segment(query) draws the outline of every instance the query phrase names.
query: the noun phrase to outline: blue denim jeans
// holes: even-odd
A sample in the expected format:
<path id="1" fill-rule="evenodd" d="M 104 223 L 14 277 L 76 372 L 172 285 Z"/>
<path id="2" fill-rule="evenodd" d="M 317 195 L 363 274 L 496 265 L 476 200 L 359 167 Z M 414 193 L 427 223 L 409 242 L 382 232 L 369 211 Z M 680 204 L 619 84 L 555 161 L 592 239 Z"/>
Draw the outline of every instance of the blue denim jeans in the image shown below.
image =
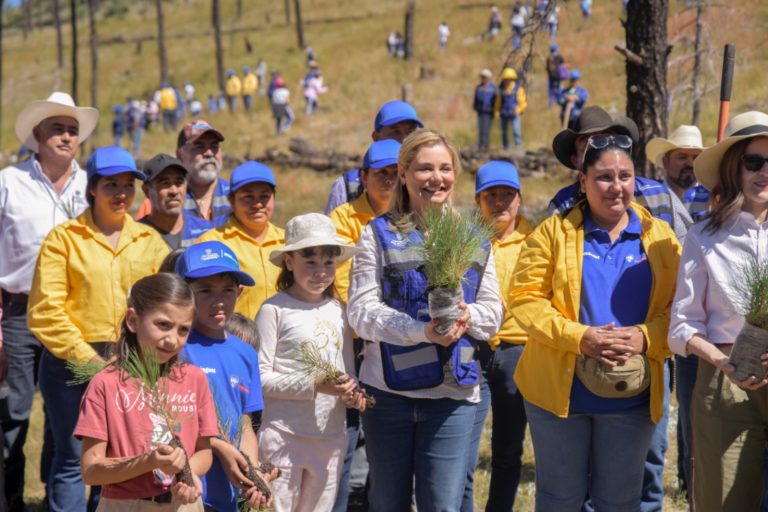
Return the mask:
<path id="1" fill-rule="evenodd" d="M 559 103 L 561 95 L 561 80 L 549 77 L 548 82 L 548 105 L 550 108 L 554 105 L 560 104 Z"/>
<path id="2" fill-rule="evenodd" d="M 663 476 L 665 455 L 669 446 L 667 435 L 667 429 L 669 420 L 670 378 L 669 365 L 665 361 L 664 368 L 664 395 L 662 416 L 656 426 L 646 458 L 642 494 L 641 512 L 660 512 L 663 506 L 664 488 Z"/>
<path id="3" fill-rule="evenodd" d="M 40 387 L 54 440 L 53 458 L 47 484 L 49 508 L 51 512 L 81 512 L 86 510 L 85 487 L 80 471 L 80 461 L 81 443 L 72 435 L 77 422 L 81 400 L 87 385 L 69 385 L 68 381 L 72 380 L 73 374 L 66 366 L 66 361 L 57 358 L 45 349 L 40 360 Z M 100 487 L 91 487 L 91 501 L 88 505 L 88 510 L 93 510 L 93 502 L 99 494 Z"/>
<path id="4" fill-rule="evenodd" d="M 500 121 L 502 137 L 502 144 L 504 149 L 509 149 L 509 142 L 508 131 L 509 125 L 511 122 L 515 146 L 517 148 L 522 148 L 521 121 L 520 116 L 510 117 L 501 116 Z"/>
<path id="5" fill-rule="evenodd" d="M 636 512 L 640 509 L 644 463 L 655 427 L 650 418 L 649 410 L 644 407 L 615 414 L 572 414 L 567 418 L 561 418 L 526 401 L 525 406 L 536 457 L 536 512 L 575 512 L 581 510 L 585 496 L 589 495 L 597 511 L 626 512 Z"/>
<path id="6" fill-rule="evenodd" d="M 24 479 L 26 460 L 23 449 L 28 432 L 30 413 L 38 378 L 38 367 L 42 349 L 41 344 L 27 328 L 26 304 L 9 302 L 5 295 L 2 325 L 4 340 L 4 349 L 8 363 L 8 373 L 6 381 L 8 393 L 0 422 L 4 439 L 5 496 L 10 509 L 19 511 L 24 508 L 23 501 Z"/>
<path id="7" fill-rule="evenodd" d="M 514 373 L 525 345 L 514 345 L 502 342 L 495 352 L 489 375 L 492 409 L 492 467 L 490 487 L 485 512 L 501 511 L 507 512 L 513 509 L 522 468 L 523 445 L 527 421 L 523 398 L 513 378 Z"/>
<path id="8" fill-rule="evenodd" d="M 490 134 L 493 118 L 493 113 L 477 113 L 478 125 L 478 150 L 485 151 L 489 149 L 490 138 Z"/>
<path id="9" fill-rule="evenodd" d="M 460 512 L 474 512 L 475 508 L 474 501 L 474 474 L 478 459 L 479 447 L 483 429 L 491 403 L 491 395 L 488 381 L 490 368 L 493 362 L 494 354 L 486 342 L 479 342 L 479 363 L 481 367 L 482 375 L 482 380 L 480 386 L 481 402 L 477 404 L 470 442 L 467 461 L 467 470 L 464 490 Z"/>
<path id="10" fill-rule="evenodd" d="M 465 480 L 470 437 L 475 419 L 476 404 L 450 399 L 414 399 L 366 386 L 377 402 L 376 407 L 369 409 L 362 415 L 370 473 L 369 512 L 401 512 L 410 510 L 413 487 L 415 481 L 416 504 L 419 512 L 456 512 L 460 509 Z"/>

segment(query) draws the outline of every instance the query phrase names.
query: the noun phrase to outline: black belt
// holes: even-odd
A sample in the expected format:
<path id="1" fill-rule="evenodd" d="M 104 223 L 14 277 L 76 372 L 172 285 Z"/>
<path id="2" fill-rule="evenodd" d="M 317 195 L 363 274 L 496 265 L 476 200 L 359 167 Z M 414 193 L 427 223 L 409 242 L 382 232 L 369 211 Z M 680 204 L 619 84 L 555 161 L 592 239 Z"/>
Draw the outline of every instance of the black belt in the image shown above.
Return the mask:
<path id="1" fill-rule="evenodd" d="M 2 307 L 4 314 L 7 318 L 26 315 L 28 300 L 28 295 L 23 293 L 11 293 L 4 290 L 2 292 Z"/>
<path id="2" fill-rule="evenodd" d="M 173 497 L 171 492 L 169 491 L 164 493 L 156 496 L 150 497 L 146 497 L 140 498 L 141 500 L 164 504 L 171 503 Z"/>

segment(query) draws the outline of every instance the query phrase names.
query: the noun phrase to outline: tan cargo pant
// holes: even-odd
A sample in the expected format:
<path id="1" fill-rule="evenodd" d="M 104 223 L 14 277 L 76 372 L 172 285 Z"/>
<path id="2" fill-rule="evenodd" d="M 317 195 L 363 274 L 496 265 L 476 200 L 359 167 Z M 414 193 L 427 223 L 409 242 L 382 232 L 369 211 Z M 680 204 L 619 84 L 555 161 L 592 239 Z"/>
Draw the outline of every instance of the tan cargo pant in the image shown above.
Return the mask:
<path id="1" fill-rule="evenodd" d="M 150 501 L 137 499 L 129 500 L 120 500 L 101 497 L 96 512 L 204 512 L 202 500 L 198 499 L 195 503 L 184 505 L 170 503 L 164 504 L 154 503 Z"/>
<path id="2" fill-rule="evenodd" d="M 756 391 L 747 391 L 732 383 L 725 374 L 703 360 L 699 360 L 698 371 L 691 407 L 693 439 L 693 483 L 694 511 L 699 512 L 742 512 L 759 510 L 763 494 L 763 455 L 767 440 L 768 416 L 768 385 Z M 726 354 L 730 353 L 731 346 L 721 346 L 721 350 Z"/>

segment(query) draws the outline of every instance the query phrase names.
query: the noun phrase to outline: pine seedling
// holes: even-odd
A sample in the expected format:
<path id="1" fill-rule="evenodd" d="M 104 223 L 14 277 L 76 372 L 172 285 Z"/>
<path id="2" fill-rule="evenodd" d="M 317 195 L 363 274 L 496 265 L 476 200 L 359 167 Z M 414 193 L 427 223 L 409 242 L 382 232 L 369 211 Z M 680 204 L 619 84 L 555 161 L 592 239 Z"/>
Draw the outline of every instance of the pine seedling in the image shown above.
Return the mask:
<path id="1" fill-rule="evenodd" d="M 314 378 L 316 382 L 325 383 L 331 383 L 337 385 L 345 383 L 341 378 L 346 374 L 337 368 L 333 362 L 325 357 L 316 345 L 310 341 L 305 341 L 300 347 L 297 361 L 303 365 L 299 373 Z M 376 403 L 375 398 L 370 395 L 356 384 L 354 391 L 362 393 L 366 403 L 366 408 L 374 407 Z"/>
<path id="2" fill-rule="evenodd" d="M 66 362 L 66 366 L 74 376 L 71 380 L 67 381 L 67 385 L 71 386 L 75 386 L 89 383 L 94 376 L 109 365 L 109 363 L 103 360 L 98 360 L 80 361 L 70 360 Z"/>
<path id="3" fill-rule="evenodd" d="M 748 323 L 761 329 L 768 329 L 768 259 L 760 260 L 754 257 L 737 267 L 738 278 L 734 284 L 735 294 L 733 298 L 739 313 L 743 315 Z"/>

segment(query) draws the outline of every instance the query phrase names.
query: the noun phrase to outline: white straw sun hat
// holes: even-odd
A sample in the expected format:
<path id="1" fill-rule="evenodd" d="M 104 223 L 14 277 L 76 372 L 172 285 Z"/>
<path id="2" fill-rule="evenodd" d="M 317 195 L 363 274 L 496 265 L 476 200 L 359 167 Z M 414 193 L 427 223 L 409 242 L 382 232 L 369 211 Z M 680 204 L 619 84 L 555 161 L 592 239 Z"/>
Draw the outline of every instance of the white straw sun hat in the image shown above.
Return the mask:
<path id="1" fill-rule="evenodd" d="M 657 167 L 662 167 L 662 159 L 668 152 L 678 149 L 695 149 L 702 150 L 707 149 L 703 146 L 702 139 L 702 135 L 698 127 L 690 125 L 681 125 L 667 138 L 656 137 L 650 140 L 646 146 L 646 157 L 650 160 L 654 162 Z"/>
<path id="2" fill-rule="evenodd" d="M 269 258 L 272 263 L 280 266 L 282 254 L 312 247 L 329 246 L 338 246 L 341 250 L 341 254 L 338 259 L 339 263 L 350 258 L 360 250 L 353 245 L 348 244 L 338 236 L 334 222 L 327 216 L 316 212 L 297 216 L 288 221 L 285 230 L 285 236 L 286 246 L 272 251 Z"/>
<path id="3" fill-rule="evenodd" d="M 53 93 L 45 100 L 37 100 L 30 103 L 19 113 L 15 125 L 15 132 L 20 142 L 34 152 L 39 150 L 38 144 L 33 135 L 33 129 L 44 120 L 51 117 L 63 116 L 73 118 L 79 122 L 79 139 L 81 143 L 90 136 L 98 123 L 99 113 L 97 109 L 92 107 L 77 107 L 69 94 L 57 91 Z"/>
<path id="4" fill-rule="evenodd" d="M 768 136 L 768 114 L 757 111 L 751 111 L 734 116 L 725 128 L 725 139 L 705 150 L 694 160 L 694 172 L 699 183 L 711 191 L 719 183 L 720 167 L 723 157 L 729 148 L 741 140 L 762 136 Z"/>

